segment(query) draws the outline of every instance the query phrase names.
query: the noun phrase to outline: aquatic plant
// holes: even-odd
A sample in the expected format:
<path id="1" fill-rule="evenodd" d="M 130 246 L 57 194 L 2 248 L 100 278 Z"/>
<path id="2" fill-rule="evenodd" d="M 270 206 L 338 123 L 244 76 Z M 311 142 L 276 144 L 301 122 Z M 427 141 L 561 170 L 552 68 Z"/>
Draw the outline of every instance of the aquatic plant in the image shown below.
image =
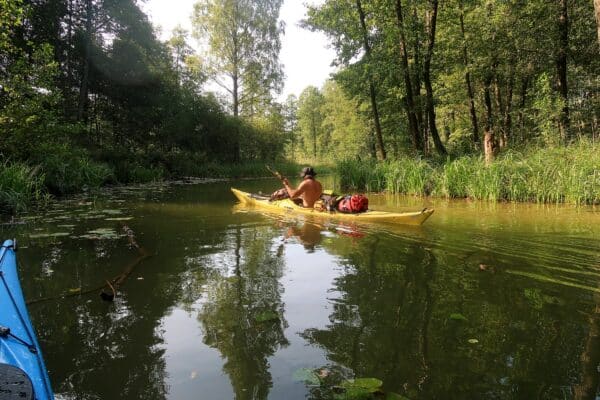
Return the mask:
<path id="1" fill-rule="evenodd" d="M 347 160 L 341 161 L 335 171 L 343 188 L 348 190 L 387 191 L 391 193 L 418 195 L 431 195 L 450 198 L 468 198 L 495 201 L 512 201 L 550 203 L 600 204 L 600 146 L 587 141 L 582 141 L 569 147 L 547 148 L 539 148 L 523 153 L 511 150 L 499 155 L 492 164 L 486 165 L 481 156 L 465 156 L 437 164 L 419 158 L 415 159 L 404 157 L 396 160 L 383 162 Z"/>
<path id="2" fill-rule="evenodd" d="M 44 175 L 40 173 L 39 168 L 34 168 L 21 163 L 12 163 L 5 161 L 0 164 L 0 211 L 17 212 L 27 209 L 32 203 L 45 201 L 48 198 L 44 191 Z"/>

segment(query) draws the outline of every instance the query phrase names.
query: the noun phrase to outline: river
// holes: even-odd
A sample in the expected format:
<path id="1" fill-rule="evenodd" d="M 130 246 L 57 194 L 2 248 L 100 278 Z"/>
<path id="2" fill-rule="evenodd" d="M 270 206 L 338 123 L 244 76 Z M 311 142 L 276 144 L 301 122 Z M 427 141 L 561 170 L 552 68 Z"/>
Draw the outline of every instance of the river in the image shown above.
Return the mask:
<path id="1" fill-rule="evenodd" d="M 361 398 L 359 392 L 376 387 L 391 398 L 430 399 L 593 399 L 598 385 L 597 365 L 600 361 L 600 210 L 589 207 L 488 203 L 369 194 L 371 208 L 398 211 L 433 207 L 436 213 L 420 227 L 346 224 L 318 219 L 264 214 L 238 206 L 228 188 L 270 192 L 278 185 L 271 180 L 247 180 L 234 182 L 176 183 L 114 189 L 54 202 L 48 210 L 0 227 L 1 239 L 16 238 L 20 247 L 17 254 L 24 293 L 29 307 L 57 399 L 178 399 L 298 399 Z M 116 276 L 124 277 L 113 302 L 102 301 L 97 288 Z M 371 382 L 358 390 L 352 382 Z"/>

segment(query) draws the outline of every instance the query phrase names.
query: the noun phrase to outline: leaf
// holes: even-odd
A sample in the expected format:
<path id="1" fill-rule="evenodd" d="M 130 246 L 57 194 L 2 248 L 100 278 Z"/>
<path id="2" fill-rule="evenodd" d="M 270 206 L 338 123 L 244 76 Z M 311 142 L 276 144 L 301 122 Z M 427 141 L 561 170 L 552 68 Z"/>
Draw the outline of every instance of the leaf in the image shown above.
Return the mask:
<path id="1" fill-rule="evenodd" d="M 81 288 L 70 288 L 69 291 L 69 293 L 77 293 L 81 292 Z"/>
<path id="2" fill-rule="evenodd" d="M 292 377 L 294 381 L 299 382 L 303 382 L 307 384 L 314 385 L 320 385 L 320 380 L 316 373 L 315 373 L 313 369 L 307 368 L 300 368 L 294 372 Z"/>
<path id="3" fill-rule="evenodd" d="M 383 383 L 381 380 L 374 378 L 360 378 L 352 380 L 348 380 L 342 383 L 342 387 L 348 390 L 353 389 L 362 389 L 366 390 L 370 393 L 374 393 L 380 389 Z"/>
<path id="4" fill-rule="evenodd" d="M 468 343 L 472 344 L 476 344 L 479 343 L 478 339 L 472 338 L 470 339 L 468 339 Z"/>
<path id="5" fill-rule="evenodd" d="M 462 321 L 467 322 L 468 320 L 465 316 L 459 313 L 454 313 L 449 316 L 449 319 L 457 321 Z"/>
<path id="6" fill-rule="evenodd" d="M 63 237 L 71 235 L 69 234 L 71 233 L 63 232 L 57 232 L 55 233 L 48 233 L 32 234 L 28 236 L 32 239 L 42 238 L 57 237 Z"/>
<path id="7" fill-rule="evenodd" d="M 388 392 L 385 396 L 384 400 L 409 400 L 408 398 L 399 394 L 392 392 Z"/>

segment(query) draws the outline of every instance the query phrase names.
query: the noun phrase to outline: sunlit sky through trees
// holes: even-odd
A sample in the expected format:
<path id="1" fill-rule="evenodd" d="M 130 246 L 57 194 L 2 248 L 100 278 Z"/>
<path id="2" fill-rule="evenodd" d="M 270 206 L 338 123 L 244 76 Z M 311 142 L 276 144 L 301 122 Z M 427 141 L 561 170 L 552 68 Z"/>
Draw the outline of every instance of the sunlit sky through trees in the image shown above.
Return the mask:
<path id="1" fill-rule="evenodd" d="M 330 65 L 336 53 L 331 49 L 327 48 L 327 40 L 322 33 L 311 32 L 298 26 L 299 21 L 305 16 L 305 3 L 318 4 L 319 0 L 308 1 L 294 0 L 285 0 L 281 10 L 280 18 L 286 23 L 285 35 L 282 39 L 282 50 L 280 54 L 280 61 L 284 66 L 284 70 L 286 77 L 283 92 L 279 98 L 282 102 L 290 93 L 298 96 L 305 87 L 312 85 L 320 88 L 333 69 Z M 191 32 L 191 23 L 190 18 L 195 0 L 150 0 L 142 6 L 154 25 L 161 28 L 163 41 L 169 37 L 173 28 L 178 25 Z M 194 39 L 190 38 L 190 45 L 197 47 Z"/>

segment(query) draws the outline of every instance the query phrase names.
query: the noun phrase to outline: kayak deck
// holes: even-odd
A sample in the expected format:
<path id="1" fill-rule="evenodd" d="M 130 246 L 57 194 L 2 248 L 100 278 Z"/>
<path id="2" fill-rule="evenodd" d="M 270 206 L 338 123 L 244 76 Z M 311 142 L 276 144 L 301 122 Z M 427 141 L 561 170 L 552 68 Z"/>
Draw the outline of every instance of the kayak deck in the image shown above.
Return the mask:
<path id="1" fill-rule="evenodd" d="M 3 312 L 0 312 L 0 364 L 4 364 L 3 371 L 7 371 L 12 374 L 20 369 L 29 379 L 33 390 L 35 400 L 54 400 L 47 371 L 45 367 L 40 348 L 31 323 L 22 292 L 17 272 L 13 240 L 6 240 L 0 248 L 0 308 Z"/>
<path id="2" fill-rule="evenodd" d="M 231 187 L 231 190 L 241 203 L 277 211 L 282 211 L 290 213 L 297 213 L 307 215 L 315 215 L 328 217 L 343 220 L 371 222 L 376 222 L 413 225 L 420 225 L 431 216 L 434 210 L 426 208 L 421 211 L 400 213 L 370 210 L 362 213 L 350 214 L 333 211 L 320 211 L 316 209 L 309 208 L 305 208 L 288 199 L 269 201 L 269 197 L 246 192 Z"/>

